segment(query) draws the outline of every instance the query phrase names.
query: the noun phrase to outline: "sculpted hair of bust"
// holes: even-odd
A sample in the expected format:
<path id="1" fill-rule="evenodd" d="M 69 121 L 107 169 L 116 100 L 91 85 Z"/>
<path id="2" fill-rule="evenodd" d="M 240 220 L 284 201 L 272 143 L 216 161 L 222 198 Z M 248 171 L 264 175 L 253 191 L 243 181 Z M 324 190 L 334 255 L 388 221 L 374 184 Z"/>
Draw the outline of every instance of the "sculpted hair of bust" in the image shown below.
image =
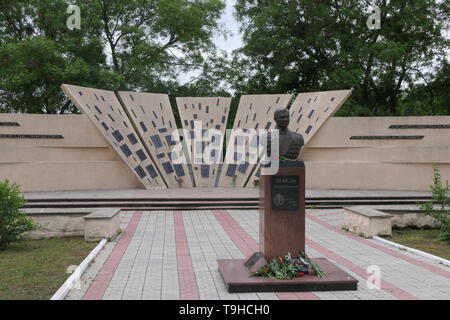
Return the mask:
<path id="1" fill-rule="evenodd" d="M 290 118 L 290 114 L 288 109 L 283 107 L 280 107 L 276 109 L 274 113 L 274 119 L 277 125 L 277 129 L 285 129 L 288 127 Z"/>
<path id="2" fill-rule="evenodd" d="M 295 132 L 289 130 L 288 127 L 290 120 L 290 113 L 288 109 L 283 107 L 280 107 L 275 110 L 274 115 L 274 119 L 277 124 L 275 128 L 279 130 L 279 155 L 284 157 L 288 159 L 294 160 L 298 158 L 301 150 L 304 144 L 303 136 Z M 270 149 L 271 147 L 270 139 L 271 141 L 271 136 L 269 133 L 269 142 L 267 147 L 268 151 L 269 157 L 271 153 Z"/>

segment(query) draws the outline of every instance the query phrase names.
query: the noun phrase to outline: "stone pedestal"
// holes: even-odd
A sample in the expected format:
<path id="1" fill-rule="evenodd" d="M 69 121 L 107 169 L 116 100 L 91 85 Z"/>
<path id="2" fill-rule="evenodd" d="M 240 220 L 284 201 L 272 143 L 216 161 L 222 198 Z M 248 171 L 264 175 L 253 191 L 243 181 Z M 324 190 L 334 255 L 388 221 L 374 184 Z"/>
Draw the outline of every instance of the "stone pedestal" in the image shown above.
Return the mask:
<path id="1" fill-rule="evenodd" d="M 314 262 L 318 263 L 326 274 L 324 278 L 316 277 L 318 276 L 308 274 L 302 277 L 295 278 L 291 280 L 282 280 L 251 276 L 251 273 L 245 265 L 245 260 L 218 260 L 218 267 L 229 293 L 267 292 L 300 292 L 323 291 L 338 291 L 357 290 L 357 280 L 323 257 L 318 259 L 313 259 Z"/>
<path id="2" fill-rule="evenodd" d="M 301 252 L 305 250 L 305 167 L 303 161 L 289 161 L 287 162 L 280 162 L 280 167 L 277 175 L 262 175 L 260 181 L 260 222 L 259 226 L 260 236 L 260 251 L 266 259 L 270 259 L 291 253 L 292 256 L 296 256 Z"/>
<path id="3" fill-rule="evenodd" d="M 288 161 L 280 163 L 280 167 L 277 175 L 261 175 L 260 182 L 260 250 L 247 259 L 218 260 L 219 270 L 227 288 L 230 293 L 247 292 L 289 292 L 357 290 L 357 280 L 324 258 L 313 260 L 320 265 L 325 274 L 323 278 L 310 274 L 290 280 L 281 280 L 252 276 L 252 274 L 265 264 L 267 260 L 288 254 L 295 258 L 301 252 L 305 251 L 305 167 L 303 161 Z"/>

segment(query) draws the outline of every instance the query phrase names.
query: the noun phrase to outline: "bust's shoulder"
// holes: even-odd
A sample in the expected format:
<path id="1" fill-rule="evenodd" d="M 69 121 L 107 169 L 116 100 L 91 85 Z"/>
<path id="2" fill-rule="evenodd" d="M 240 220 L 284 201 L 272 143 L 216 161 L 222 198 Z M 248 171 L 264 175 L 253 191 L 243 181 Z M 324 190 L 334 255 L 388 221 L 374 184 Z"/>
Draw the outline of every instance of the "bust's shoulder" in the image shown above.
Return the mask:
<path id="1" fill-rule="evenodd" d="M 303 143 L 304 141 L 303 136 L 301 134 L 291 131 L 290 132 L 290 136 L 293 141 L 297 143 Z"/>

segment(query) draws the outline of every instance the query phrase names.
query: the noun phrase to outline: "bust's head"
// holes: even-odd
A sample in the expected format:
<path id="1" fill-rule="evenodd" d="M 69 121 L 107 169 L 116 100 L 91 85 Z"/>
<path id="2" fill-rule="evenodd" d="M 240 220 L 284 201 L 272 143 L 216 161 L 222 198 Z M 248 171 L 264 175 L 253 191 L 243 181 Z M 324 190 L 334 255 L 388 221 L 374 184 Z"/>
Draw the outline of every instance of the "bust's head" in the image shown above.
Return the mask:
<path id="1" fill-rule="evenodd" d="M 274 119 L 278 127 L 278 128 L 283 129 L 288 127 L 290 118 L 290 114 L 288 109 L 283 107 L 280 107 L 276 109 L 274 113 Z"/>

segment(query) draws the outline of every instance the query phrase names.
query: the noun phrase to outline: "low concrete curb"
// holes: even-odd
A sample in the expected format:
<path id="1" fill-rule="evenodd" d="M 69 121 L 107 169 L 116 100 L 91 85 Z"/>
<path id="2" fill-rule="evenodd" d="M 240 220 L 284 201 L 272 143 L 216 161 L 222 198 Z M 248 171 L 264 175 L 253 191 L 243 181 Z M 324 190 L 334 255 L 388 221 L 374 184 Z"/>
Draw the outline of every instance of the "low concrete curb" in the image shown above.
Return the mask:
<path id="1" fill-rule="evenodd" d="M 107 239 L 102 239 L 99 243 L 82 262 L 75 270 L 71 275 L 58 290 L 49 300 L 62 300 L 66 297 L 69 292 L 80 279 L 83 274 L 92 261 L 96 258 L 102 249 L 103 249 L 107 242 Z"/>
<path id="2" fill-rule="evenodd" d="M 397 243 L 386 240 L 377 236 L 374 236 L 373 239 L 381 242 L 394 247 L 410 252 L 435 261 L 441 263 L 446 266 L 450 266 L 450 261 L 431 254 L 427 253 L 423 251 L 408 247 L 401 245 Z"/>

